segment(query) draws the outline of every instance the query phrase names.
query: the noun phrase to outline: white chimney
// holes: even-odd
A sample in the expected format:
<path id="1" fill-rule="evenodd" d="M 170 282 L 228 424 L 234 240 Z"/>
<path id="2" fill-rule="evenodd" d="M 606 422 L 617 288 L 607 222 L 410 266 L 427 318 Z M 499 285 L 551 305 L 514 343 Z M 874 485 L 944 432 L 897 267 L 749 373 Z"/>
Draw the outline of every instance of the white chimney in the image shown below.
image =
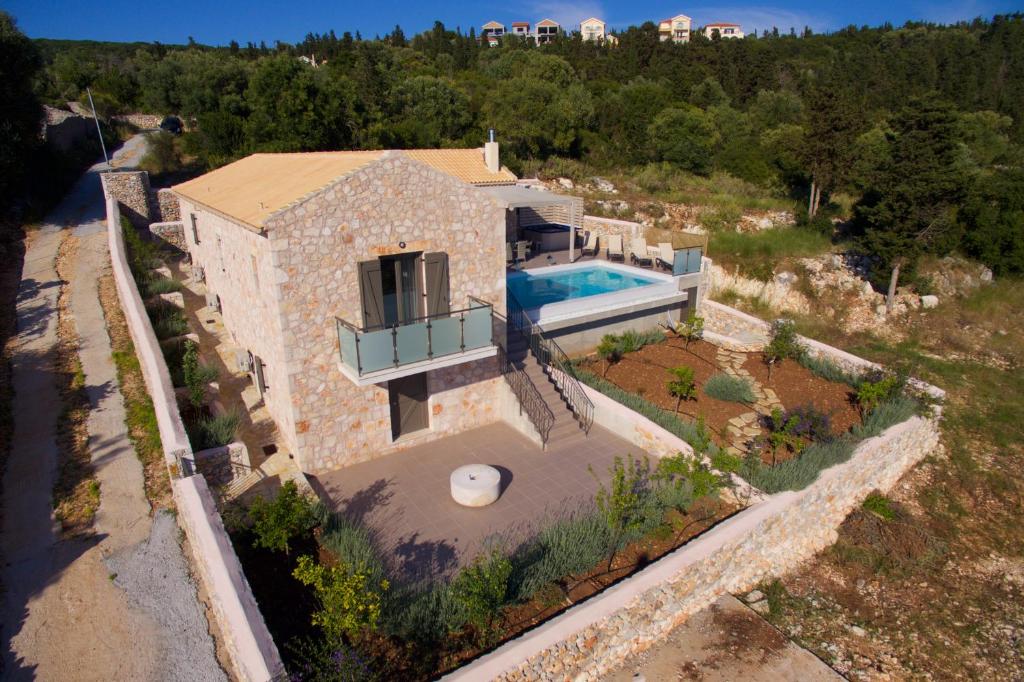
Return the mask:
<path id="1" fill-rule="evenodd" d="M 484 151 L 485 163 L 489 172 L 496 174 L 500 171 L 499 144 L 495 140 L 494 129 L 489 130 L 489 141 L 485 143 Z"/>

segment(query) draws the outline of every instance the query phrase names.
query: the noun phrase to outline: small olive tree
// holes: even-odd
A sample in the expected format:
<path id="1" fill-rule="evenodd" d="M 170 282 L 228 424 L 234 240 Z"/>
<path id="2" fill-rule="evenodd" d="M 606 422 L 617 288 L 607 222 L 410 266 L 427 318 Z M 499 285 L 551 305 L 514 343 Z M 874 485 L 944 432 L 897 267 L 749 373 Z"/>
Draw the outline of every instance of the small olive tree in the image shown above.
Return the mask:
<path id="1" fill-rule="evenodd" d="M 785 359 L 798 359 L 804 356 L 806 350 L 800 343 L 797 337 L 795 323 L 791 320 L 780 320 L 775 321 L 772 326 L 771 339 L 763 353 L 764 360 L 768 367 L 768 380 L 771 381 L 773 367 Z"/>
<path id="2" fill-rule="evenodd" d="M 310 531 L 316 523 L 316 515 L 313 502 L 299 491 L 294 481 L 286 481 L 273 500 L 268 501 L 261 497 L 256 497 L 249 508 L 248 513 L 254 535 L 254 546 L 278 552 L 290 553 L 290 542 Z"/>
<path id="3" fill-rule="evenodd" d="M 677 324 L 675 330 L 678 335 L 684 339 L 684 347 L 688 348 L 689 342 L 702 339 L 704 328 L 704 319 L 695 313 L 691 313 L 686 320 Z"/>
<path id="4" fill-rule="evenodd" d="M 670 372 L 673 377 L 667 384 L 667 388 L 670 394 L 678 399 L 674 410 L 678 412 L 682 401 L 694 399 L 696 395 L 696 384 L 694 378 L 694 372 L 692 368 L 685 366 L 673 368 Z"/>
<path id="5" fill-rule="evenodd" d="M 635 461 L 631 454 L 625 461 L 617 455 L 610 470 L 611 480 L 608 486 L 598 479 L 599 488 L 595 496 L 595 503 L 610 532 L 608 562 L 607 571 L 611 571 L 614 558 L 620 545 L 629 532 L 640 526 L 643 521 L 644 495 L 648 484 L 650 466 L 645 457 Z M 598 478 L 591 468 L 591 474 Z"/>
<path id="6" fill-rule="evenodd" d="M 602 338 L 596 350 L 597 354 L 605 363 L 603 376 L 607 376 L 607 373 L 611 366 L 621 360 L 623 353 L 622 345 L 619 338 L 611 334 L 606 334 Z"/>
<path id="7" fill-rule="evenodd" d="M 486 646 L 492 642 L 496 633 L 496 624 L 501 611 L 507 600 L 508 584 L 512 569 L 511 562 L 498 547 L 492 547 L 484 553 L 477 556 L 472 564 L 464 568 L 456 577 L 452 583 L 452 594 L 465 610 L 468 620 L 475 630 L 479 644 Z"/>

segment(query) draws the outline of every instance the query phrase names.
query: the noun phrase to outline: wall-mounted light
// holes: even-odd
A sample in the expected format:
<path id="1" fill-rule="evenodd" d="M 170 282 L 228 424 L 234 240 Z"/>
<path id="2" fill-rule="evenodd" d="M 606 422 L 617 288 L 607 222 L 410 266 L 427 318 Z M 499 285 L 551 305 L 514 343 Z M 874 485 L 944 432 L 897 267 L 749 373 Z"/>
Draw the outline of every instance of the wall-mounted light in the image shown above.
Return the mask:
<path id="1" fill-rule="evenodd" d="M 406 248 L 406 242 L 402 241 L 400 241 L 399 244 L 399 248 L 404 249 Z"/>

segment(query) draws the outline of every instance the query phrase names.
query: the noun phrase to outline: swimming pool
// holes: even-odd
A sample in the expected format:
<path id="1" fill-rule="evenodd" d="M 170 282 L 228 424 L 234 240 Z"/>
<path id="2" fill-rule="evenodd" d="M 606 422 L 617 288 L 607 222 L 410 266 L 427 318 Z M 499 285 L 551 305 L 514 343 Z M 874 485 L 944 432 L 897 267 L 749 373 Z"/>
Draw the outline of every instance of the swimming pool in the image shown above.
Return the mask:
<path id="1" fill-rule="evenodd" d="M 524 309 L 536 309 L 550 304 L 613 293 L 661 283 L 663 278 L 647 277 L 620 266 L 613 266 L 601 263 L 579 266 L 567 266 L 513 273 L 508 276 L 507 285 L 509 291 Z"/>

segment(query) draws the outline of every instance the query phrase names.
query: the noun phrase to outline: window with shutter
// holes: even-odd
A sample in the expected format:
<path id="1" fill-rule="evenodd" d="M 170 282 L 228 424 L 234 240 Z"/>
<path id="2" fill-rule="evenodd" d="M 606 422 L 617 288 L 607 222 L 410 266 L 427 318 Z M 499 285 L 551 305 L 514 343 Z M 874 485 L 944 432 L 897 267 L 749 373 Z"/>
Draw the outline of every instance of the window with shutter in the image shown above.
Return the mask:
<path id="1" fill-rule="evenodd" d="M 384 306 L 382 290 L 381 261 L 377 260 L 359 262 L 359 272 L 360 290 L 363 313 L 363 327 L 369 331 L 380 329 L 384 326 Z"/>
<path id="2" fill-rule="evenodd" d="M 439 252 L 437 253 L 425 253 L 424 259 L 427 305 L 427 315 L 432 316 L 447 314 L 450 310 L 450 292 L 448 258 L 447 253 Z"/>
<path id="3" fill-rule="evenodd" d="M 253 368 L 256 387 L 261 397 L 266 393 L 268 387 L 265 380 L 264 369 L 264 365 L 262 359 L 258 356 L 254 356 L 253 363 Z"/>
<path id="4" fill-rule="evenodd" d="M 190 214 L 191 226 L 192 234 L 194 243 L 198 245 L 200 242 L 197 226 L 197 216 L 193 213 Z"/>

